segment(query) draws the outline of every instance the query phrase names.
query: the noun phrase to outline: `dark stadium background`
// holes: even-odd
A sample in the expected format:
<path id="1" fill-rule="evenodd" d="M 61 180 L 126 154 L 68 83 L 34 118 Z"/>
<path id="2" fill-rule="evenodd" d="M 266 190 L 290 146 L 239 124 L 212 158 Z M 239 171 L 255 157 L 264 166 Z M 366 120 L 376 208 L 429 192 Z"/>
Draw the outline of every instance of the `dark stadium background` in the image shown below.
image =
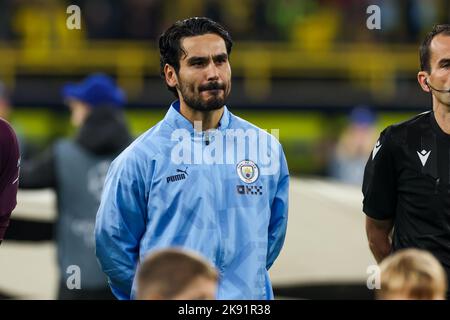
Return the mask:
<path id="1" fill-rule="evenodd" d="M 446 0 L 367 0 L 239 0 L 135 0 L 131 1 L 93 0 L 77 1 L 43 0 L 0 0 L 0 79 L 8 90 L 13 109 L 10 120 L 19 134 L 33 146 L 28 152 L 33 153 L 43 149 L 58 137 L 71 135 L 74 129 L 69 125 L 69 113 L 61 100 L 60 89 L 65 82 L 79 81 L 89 73 L 101 71 L 112 75 L 127 92 L 128 100 L 126 114 L 134 135 L 139 135 L 161 119 L 173 98 L 159 76 L 158 35 L 174 21 L 192 16 L 207 16 L 220 22 L 229 30 L 235 42 L 231 56 L 233 88 L 228 104 L 234 113 L 266 129 L 279 129 L 291 173 L 294 177 L 329 180 L 327 168 L 331 150 L 341 132 L 348 124 L 348 114 L 355 106 L 367 106 L 377 113 L 376 127 L 378 131 L 388 125 L 430 108 L 430 98 L 420 90 L 416 80 L 418 68 L 418 46 L 425 33 L 436 23 L 448 23 L 450 16 L 450 1 Z M 282 297 L 311 298 L 371 298 L 372 294 L 360 280 L 306 282 L 277 286 L 276 293 Z M 51 238 L 52 222 L 22 219 L 14 213 L 7 239 L 0 250 L 0 264 L 8 258 L 2 252 L 8 244 L 24 243 L 37 246 Z M 81 9 L 82 30 L 67 30 L 66 24 L 68 5 L 78 5 Z M 381 30 L 369 30 L 366 26 L 368 5 L 378 5 L 381 9 Z M 289 214 L 313 215 L 316 209 L 305 211 L 299 203 L 297 212 Z M 0 292 L 6 297 L 21 298 L 6 292 L 0 280 Z M 290 232 L 295 232 L 295 226 L 290 225 Z M 356 186 L 351 192 L 359 193 Z"/>

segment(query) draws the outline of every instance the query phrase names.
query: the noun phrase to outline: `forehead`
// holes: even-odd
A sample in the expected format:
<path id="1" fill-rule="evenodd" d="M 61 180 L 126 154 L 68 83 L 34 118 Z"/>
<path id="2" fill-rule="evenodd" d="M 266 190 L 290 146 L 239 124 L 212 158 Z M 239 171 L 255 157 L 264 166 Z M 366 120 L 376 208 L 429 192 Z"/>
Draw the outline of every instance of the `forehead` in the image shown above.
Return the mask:
<path id="1" fill-rule="evenodd" d="M 225 53 L 227 52 L 225 42 L 221 37 L 215 34 L 206 34 L 202 35 L 182 38 L 181 45 L 185 52 L 187 56 L 182 56 L 180 60 L 194 56 L 199 57 L 205 57 Z"/>
<path id="2" fill-rule="evenodd" d="M 435 36 L 431 42 L 430 44 L 431 62 L 435 63 L 444 58 L 446 59 L 450 59 L 450 35 L 442 34 L 438 34 L 440 35 Z"/>

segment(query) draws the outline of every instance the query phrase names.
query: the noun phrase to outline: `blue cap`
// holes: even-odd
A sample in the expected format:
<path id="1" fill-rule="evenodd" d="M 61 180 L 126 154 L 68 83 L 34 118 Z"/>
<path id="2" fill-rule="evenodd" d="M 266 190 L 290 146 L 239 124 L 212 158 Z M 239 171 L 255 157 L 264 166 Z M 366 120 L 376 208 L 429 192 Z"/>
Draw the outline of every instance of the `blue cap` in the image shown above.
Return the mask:
<path id="1" fill-rule="evenodd" d="M 107 105 L 121 107 L 125 104 L 125 93 L 117 86 L 112 78 L 104 74 L 98 73 L 91 75 L 78 84 L 73 83 L 65 85 L 63 88 L 62 93 L 64 99 L 76 99 L 86 103 L 92 107 L 95 107 L 103 105 Z"/>

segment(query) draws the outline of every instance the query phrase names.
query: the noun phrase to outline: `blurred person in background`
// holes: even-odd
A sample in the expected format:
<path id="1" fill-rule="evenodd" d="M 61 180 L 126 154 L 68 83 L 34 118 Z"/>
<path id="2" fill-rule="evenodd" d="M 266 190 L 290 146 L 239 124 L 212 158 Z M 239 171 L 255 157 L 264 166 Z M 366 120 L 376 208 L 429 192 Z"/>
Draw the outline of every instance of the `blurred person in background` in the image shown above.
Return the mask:
<path id="1" fill-rule="evenodd" d="M 80 29 L 69 29 L 66 24 L 68 16 L 66 10 L 69 4 L 65 1 L 55 0 L 28 0 L 26 1 L 13 1 L 12 7 L 10 13 L 13 33 L 20 46 L 25 60 L 32 62 L 37 63 L 46 59 L 51 59 L 54 50 L 66 50 L 70 52 L 74 52 L 73 59 L 79 58 L 75 51 L 85 44 L 85 30 L 84 26 Z M 99 19 L 103 12 L 98 11 Z M 84 15 L 80 22 L 84 23 Z"/>
<path id="2" fill-rule="evenodd" d="M 154 40 L 158 38 L 162 31 L 164 4 L 164 0 L 128 0 L 123 2 L 121 8 L 121 23 L 120 28 L 122 37 L 125 39 L 134 39 L 147 41 L 150 39 Z M 171 2 L 170 7 L 175 6 Z"/>
<path id="3" fill-rule="evenodd" d="M 0 81 L 0 118 L 5 119 L 9 119 L 11 112 L 11 108 L 10 104 L 9 99 L 5 85 Z"/>
<path id="4" fill-rule="evenodd" d="M 447 287 L 446 273 L 437 259 L 427 251 L 415 249 L 403 249 L 388 257 L 380 264 L 381 276 L 381 286 L 379 290 L 376 290 L 376 297 L 380 300 L 445 300 Z"/>
<path id="5" fill-rule="evenodd" d="M 450 24 L 436 25 L 425 38 L 420 47 L 420 70 L 416 76 L 423 91 L 432 94 L 432 110 L 422 113 L 407 121 L 387 127 L 381 134 L 368 160 L 365 170 L 363 186 L 363 210 L 366 215 L 366 229 L 370 248 L 378 264 L 394 251 L 406 248 L 419 248 L 429 251 L 436 257 L 446 270 L 448 280 L 450 271 L 450 110 Z"/>
<path id="6" fill-rule="evenodd" d="M 94 233 L 95 218 L 106 173 L 113 158 L 119 154 L 131 141 L 131 136 L 127 127 L 122 108 L 125 102 L 125 95 L 109 76 L 94 73 L 79 84 L 67 84 L 62 91 L 65 103 L 69 106 L 71 114 L 71 123 L 78 129 L 75 139 L 62 139 L 58 141 L 42 154 L 22 165 L 20 187 L 29 189 L 50 188 L 55 190 L 57 197 L 58 218 L 56 228 L 56 239 L 60 277 L 58 299 L 106 299 L 113 298 L 104 275 L 99 266 L 95 256 Z M 81 273 L 81 289 L 69 289 L 67 285 L 69 274 L 67 270 L 72 265 L 79 266 Z"/>
<path id="7" fill-rule="evenodd" d="M 439 17 L 439 13 L 442 12 L 443 6 L 444 1 L 436 0 L 408 0 L 404 2 L 404 6 L 403 11 L 406 15 L 405 24 L 407 27 L 407 37 L 410 42 L 415 42 L 429 30 L 433 25 L 436 21 L 442 21 L 441 17 Z"/>
<path id="8" fill-rule="evenodd" d="M 147 256 L 140 265 L 137 272 L 137 300 L 214 300 L 217 291 L 218 273 L 214 267 L 205 259 L 197 254 L 186 250 L 172 248 L 157 251 Z"/>
<path id="9" fill-rule="evenodd" d="M 11 126 L 13 127 L 16 134 L 17 139 L 19 147 L 21 158 L 22 160 L 26 160 L 35 154 L 37 147 L 27 141 L 22 133 L 21 127 L 15 123 L 11 122 Z M 11 116 L 13 110 L 7 90 L 4 84 L 0 81 L 0 117 L 7 121 L 11 121 Z"/>
<path id="10" fill-rule="evenodd" d="M 266 6 L 266 12 L 268 23 L 275 31 L 279 40 L 291 41 L 293 37 L 293 33 L 296 25 L 298 25 L 302 22 L 309 16 L 313 16 L 318 10 L 318 0 L 307 1 L 287 0 L 268 0 Z"/>
<path id="11" fill-rule="evenodd" d="M 18 142 L 14 131 L 7 121 L 6 121 L 0 117 L 0 245 L 2 241 L 9 223 L 11 213 L 14 209 L 17 203 L 16 197 L 17 195 L 19 175 L 20 157 Z"/>
<path id="12" fill-rule="evenodd" d="M 0 40 L 9 40 L 11 37 L 11 19 L 10 15 L 11 9 L 11 1 L 1 1 L 0 4 Z"/>
<path id="13" fill-rule="evenodd" d="M 198 251 L 220 270 L 220 281 L 217 295 L 219 299 L 273 299 L 273 291 L 268 271 L 281 251 L 287 227 L 289 174 L 282 146 L 276 138 L 231 113 L 225 103 L 231 89 L 231 68 L 229 60 L 232 44 L 231 36 L 221 25 L 207 18 L 196 18 L 178 21 L 165 31 L 159 41 L 161 74 L 168 88 L 176 97 L 163 120 L 136 139 L 112 164 L 107 176 L 96 223 L 96 252 L 103 269 L 107 273 L 114 293 L 119 299 L 133 299 L 135 295 L 135 273 L 138 261 L 151 251 L 163 247 L 178 246 Z M 253 132 L 255 137 L 246 144 L 266 148 L 264 161 L 245 147 L 235 154 L 240 132 Z M 190 161 L 200 153 L 208 154 L 210 146 L 225 145 L 223 152 L 215 151 L 221 159 L 212 160 Z M 184 156 L 180 162 L 175 154 L 181 146 Z M 181 133 L 185 138 L 176 138 Z"/>
<path id="14" fill-rule="evenodd" d="M 112 39 L 118 39 L 122 32 L 123 27 L 120 22 L 123 20 L 133 19 L 125 15 L 122 7 L 126 1 L 96 0 L 77 0 L 79 1 L 72 1 L 81 8 L 83 16 L 82 20 L 86 30 L 85 30 L 87 38 L 91 40 Z"/>
<path id="15" fill-rule="evenodd" d="M 330 176 L 342 182 L 361 186 L 363 180 L 365 164 L 373 146 L 374 141 L 376 140 L 375 115 L 368 107 L 360 106 L 352 109 L 349 119 L 350 123 L 340 136 L 332 156 L 329 166 Z"/>

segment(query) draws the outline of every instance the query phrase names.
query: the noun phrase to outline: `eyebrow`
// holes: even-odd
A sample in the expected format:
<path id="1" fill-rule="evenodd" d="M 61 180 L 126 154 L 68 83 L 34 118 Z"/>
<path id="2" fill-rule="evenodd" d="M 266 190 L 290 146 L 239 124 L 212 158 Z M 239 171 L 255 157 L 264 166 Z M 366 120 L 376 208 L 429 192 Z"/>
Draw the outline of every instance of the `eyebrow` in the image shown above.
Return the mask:
<path id="1" fill-rule="evenodd" d="M 187 64 L 189 65 L 193 65 L 197 63 L 206 63 L 209 59 L 209 57 L 195 56 L 194 56 L 187 59 Z M 222 54 L 215 55 L 212 57 L 213 61 L 223 61 L 227 59 L 228 58 L 228 54 L 226 53 L 220 53 Z"/>
<path id="2" fill-rule="evenodd" d="M 213 61 L 224 61 L 228 59 L 228 55 L 227 53 L 224 53 L 220 54 L 213 56 Z"/>

